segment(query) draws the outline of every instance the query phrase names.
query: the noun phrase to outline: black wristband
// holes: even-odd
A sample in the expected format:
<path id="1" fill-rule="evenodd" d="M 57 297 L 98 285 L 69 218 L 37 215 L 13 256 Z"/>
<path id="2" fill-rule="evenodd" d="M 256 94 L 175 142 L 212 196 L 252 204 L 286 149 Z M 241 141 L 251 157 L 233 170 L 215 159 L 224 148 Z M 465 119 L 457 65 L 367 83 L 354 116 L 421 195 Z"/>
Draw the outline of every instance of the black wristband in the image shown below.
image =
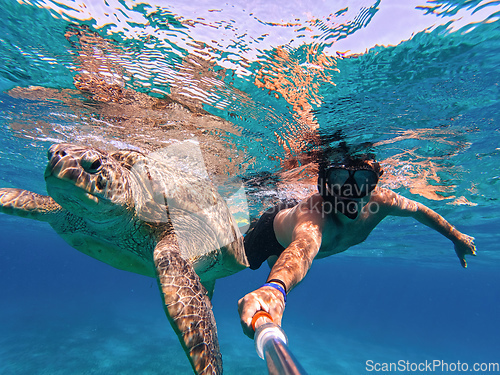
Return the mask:
<path id="1" fill-rule="evenodd" d="M 275 283 L 280 284 L 283 288 L 285 292 L 285 294 L 287 294 L 287 290 L 286 286 L 284 282 L 278 279 L 270 279 L 272 280 L 268 280 L 267 283 Z"/>

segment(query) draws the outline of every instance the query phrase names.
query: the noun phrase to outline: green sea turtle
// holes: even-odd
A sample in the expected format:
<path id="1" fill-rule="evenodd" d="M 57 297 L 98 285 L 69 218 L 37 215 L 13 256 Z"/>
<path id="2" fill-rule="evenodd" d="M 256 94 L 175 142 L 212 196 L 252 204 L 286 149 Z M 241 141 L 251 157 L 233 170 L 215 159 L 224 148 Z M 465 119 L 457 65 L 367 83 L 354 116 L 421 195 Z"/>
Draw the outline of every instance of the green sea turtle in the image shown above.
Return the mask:
<path id="1" fill-rule="evenodd" d="M 222 374 L 222 361 L 217 338 L 217 330 L 210 300 L 215 279 L 230 275 L 248 266 L 241 235 L 226 204 L 208 178 L 174 168 L 164 159 L 134 151 L 103 152 L 95 148 L 64 144 L 50 146 L 48 154 L 49 163 L 44 173 L 49 197 L 24 190 L 9 188 L 0 189 L 0 212 L 48 222 L 62 238 L 79 251 L 117 268 L 156 278 L 161 291 L 167 316 L 197 374 Z"/>

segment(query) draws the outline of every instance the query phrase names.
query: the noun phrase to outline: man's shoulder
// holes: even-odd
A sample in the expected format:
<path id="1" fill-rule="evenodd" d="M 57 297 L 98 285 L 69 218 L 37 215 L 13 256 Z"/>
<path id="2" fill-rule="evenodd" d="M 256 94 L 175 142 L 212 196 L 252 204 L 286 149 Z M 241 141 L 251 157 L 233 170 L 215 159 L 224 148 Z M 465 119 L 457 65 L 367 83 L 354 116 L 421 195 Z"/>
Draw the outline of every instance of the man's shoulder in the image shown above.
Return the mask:
<path id="1" fill-rule="evenodd" d="M 300 201 L 297 205 L 292 208 L 288 210 L 287 214 L 293 216 L 297 220 L 301 221 L 310 218 L 320 217 L 325 216 L 321 213 L 323 213 L 323 199 L 319 193 L 314 193 Z"/>
<path id="2" fill-rule="evenodd" d="M 318 203 L 322 203 L 323 201 L 323 200 L 322 196 L 318 193 L 313 193 L 299 202 L 299 204 L 303 204 Z"/>
<path id="3" fill-rule="evenodd" d="M 402 212 L 416 211 L 417 207 L 417 202 L 407 198 L 391 190 L 383 188 L 376 188 L 379 189 L 373 192 L 376 193 L 372 195 L 371 200 L 374 204 L 378 204 L 382 210 L 387 214 L 400 216 Z"/>
<path id="4" fill-rule="evenodd" d="M 311 212 L 315 212 L 322 208 L 323 203 L 324 201 L 322 197 L 319 193 L 314 193 L 309 196 L 301 201 L 300 201 L 296 207 L 299 210 L 305 212 L 309 211 Z"/>

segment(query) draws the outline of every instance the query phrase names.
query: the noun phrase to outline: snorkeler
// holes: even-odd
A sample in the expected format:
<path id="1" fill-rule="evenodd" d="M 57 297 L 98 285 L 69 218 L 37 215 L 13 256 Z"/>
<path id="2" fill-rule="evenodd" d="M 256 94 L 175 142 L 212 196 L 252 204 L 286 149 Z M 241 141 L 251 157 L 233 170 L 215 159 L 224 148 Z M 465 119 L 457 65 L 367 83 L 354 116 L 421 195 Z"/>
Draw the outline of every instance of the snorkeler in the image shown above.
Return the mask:
<path id="1" fill-rule="evenodd" d="M 272 208 L 263 214 L 245 238 L 245 249 L 251 269 L 257 269 L 267 259 L 272 267 L 266 283 L 258 289 L 244 296 L 238 303 L 241 324 L 246 335 L 253 338 L 254 332 L 252 326 L 254 315 L 261 310 L 269 313 L 275 323 L 280 325 L 285 306 L 286 296 L 305 276 L 315 258 L 323 258 L 346 250 L 351 247 L 364 241 L 375 227 L 387 216 L 410 216 L 430 228 L 435 230 L 453 242 L 462 267 L 468 267 L 464 255 L 475 255 L 474 238 L 460 232 L 434 211 L 422 204 L 399 195 L 392 191 L 377 186 L 378 181 L 383 172 L 379 164 L 370 159 L 349 159 L 342 163 L 320 167 L 318 179 L 318 192 L 310 196 L 294 206 L 282 204 Z"/>

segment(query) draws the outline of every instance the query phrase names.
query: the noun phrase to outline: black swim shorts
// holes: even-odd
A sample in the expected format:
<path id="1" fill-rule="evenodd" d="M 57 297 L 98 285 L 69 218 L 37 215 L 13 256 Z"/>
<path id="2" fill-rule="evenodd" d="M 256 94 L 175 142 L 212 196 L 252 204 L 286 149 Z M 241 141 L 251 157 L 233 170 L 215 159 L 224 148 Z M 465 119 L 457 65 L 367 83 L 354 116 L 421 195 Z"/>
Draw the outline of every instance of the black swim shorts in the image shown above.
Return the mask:
<path id="1" fill-rule="evenodd" d="M 294 202 L 287 203 L 283 202 L 273 207 L 272 207 L 262 214 L 260 218 L 253 223 L 250 228 L 244 239 L 245 252 L 251 269 L 255 270 L 259 268 L 263 262 L 273 255 L 279 256 L 284 249 L 284 247 L 280 244 L 276 238 L 273 226 L 274 219 L 281 210 L 293 207 L 298 203 Z"/>

